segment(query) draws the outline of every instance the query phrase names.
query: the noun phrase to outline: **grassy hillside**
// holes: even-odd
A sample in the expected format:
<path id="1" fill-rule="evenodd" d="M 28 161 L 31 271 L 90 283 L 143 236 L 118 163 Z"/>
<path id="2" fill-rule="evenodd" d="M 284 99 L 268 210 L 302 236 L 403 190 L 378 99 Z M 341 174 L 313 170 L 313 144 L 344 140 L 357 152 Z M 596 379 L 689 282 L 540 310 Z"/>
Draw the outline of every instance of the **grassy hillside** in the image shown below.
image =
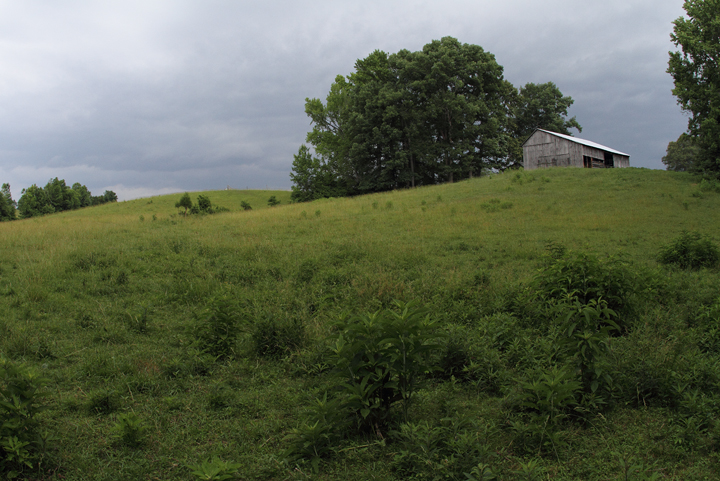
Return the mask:
<path id="1" fill-rule="evenodd" d="M 183 218 L 174 206 L 180 195 L 152 197 L 0 225 L 0 355 L 13 363 L 24 363 L 48 379 L 40 425 L 54 435 L 42 460 L 22 472 L 30 479 L 197 479 L 190 468 L 214 457 L 239 464 L 240 479 L 469 479 L 495 479 L 586 479 L 713 479 L 717 478 L 720 398 L 719 278 L 717 268 L 688 271 L 657 264 L 659 248 L 687 230 L 720 239 L 720 194 L 701 187 L 687 174 L 637 169 L 554 169 L 529 173 L 515 172 L 448 185 L 291 205 L 288 191 L 223 191 L 203 193 L 230 212 Z M 314 442 L 322 457 L 301 456 L 290 432 L 312 419 L 319 399 L 339 386 L 331 348 L 340 334 L 336 322 L 344 316 L 394 308 L 394 301 L 418 301 L 438 324 L 437 349 L 428 354 L 435 369 L 415 389 L 406 414 L 396 404 L 382 425 L 360 431 L 348 425 Z M 593 365 L 612 377 L 595 405 L 567 402 L 556 409 L 552 430 L 542 408 L 527 405 L 532 383 L 564 366 L 573 376 L 580 357 L 568 356 L 561 327 L 567 305 L 536 296 L 534 278 L 549 265 L 548 244 L 574 263 L 581 252 L 597 256 L 600 268 L 622 278 L 624 306 L 615 319 L 623 327 L 600 342 L 608 347 Z M 229 317 L 233 334 L 211 333 L 213 320 Z M 268 196 L 276 195 L 282 205 L 267 208 Z M 239 209 L 242 200 L 252 204 L 251 212 Z M 590 398 L 576 389 L 575 400 Z M 556 384 L 570 390 L 569 379 Z"/>

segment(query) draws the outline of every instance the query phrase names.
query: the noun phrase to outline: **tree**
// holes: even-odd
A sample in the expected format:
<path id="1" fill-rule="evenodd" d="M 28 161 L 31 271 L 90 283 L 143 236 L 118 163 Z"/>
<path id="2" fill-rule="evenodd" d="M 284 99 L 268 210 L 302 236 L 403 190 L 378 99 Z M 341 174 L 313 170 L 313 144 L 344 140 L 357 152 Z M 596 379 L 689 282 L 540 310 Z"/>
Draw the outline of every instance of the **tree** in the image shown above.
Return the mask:
<path id="1" fill-rule="evenodd" d="M 51 203 L 45 190 L 34 184 L 33 185 L 21 191 L 21 196 L 18 202 L 18 210 L 21 218 L 28 218 L 52 213 L 56 212 Z"/>
<path id="2" fill-rule="evenodd" d="M 496 168 L 499 159 L 507 159 L 513 136 L 508 126 L 511 99 L 516 93 L 511 84 L 503 79 L 503 70 L 492 55 L 476 45 L 462 44 L 451 36 L 426 44 L 422 51 L 412 52 L 405 50 L 390 55 L 379 50 L 356 62 L 355 71 L 346 77 L 337 76 L 324 103 L 318 99 L 306 99 L 306 111 L 314 127 L 306 138 L 314 153 L 306 146 L 301 147 L 293 162 L 293 200 L 305 200 L 340 195 L 352 195 L 459 180 Z"/>
<path id="3" fill-rule="evenodd" d="M 687 0 L 683 6 L 689 18 L 681 17 L 675 20 L 671 39 L 676 47 L 680 47 L 682 51 L 670 52 L 667 72 L 673 77 L 674 83 L 673 93 L 682 109 L 690 114 L 688 125 L 689 135 L 697 140 L 699 153 L 690 170 L 715 177 L 720 177 L 720 0 Z"/>
<path id="4" fill-rule="evenodd" d="M 276 196 L 272 195 L 268 200 L 268 205 L 271 207 L 273 207 L 280 204 L 281 202 L 276 199 Z"/>
<path id="5" fill-rule="evenodd" d="M 185 209 L 184 214 L 184 216 L 187 216 L 187 211 L 192 208 L 192 202 L 190 197 L 188 193 L 185 193 L 175 205 L 176 208 L 183 208 Z"/>
<path id="6" fill-rule="evenodd" d="M 86 207 L 92 205 L 92 196 L 90 192 L 87 187 L 78 183 L 72 184 L 72 190 L 74 191 L 77 198 L 79 202 L 79 207 Z"/>
<path id="7" fill-rule="evenodd" d="M 667 170 L 672 171 L 692 171 L 695 167 L 697 159 L 699 155 L 700 149 L 695 139 L 687 134 L 682 133 L 676 142 L 671 141 L 668 145 L 665 156 L 661 160 L 666 165 Z"/>
<path id="8" fill-rule="evenodd" d="M 198 195 L 197 202 L 198 208 L 200 212 L 205 213 L 211 213 L 213 212 L 212 208 L 212 204 L 208 196 L 202 195 Z"/>
<path id="9" fill-rule="evenodd" d="M 16 204 L 11 195 L 10 188 L 10 184 L 4 183 L 0 192 L 0 221 L 14 220 L 17 218 L 16 209 Z"/>

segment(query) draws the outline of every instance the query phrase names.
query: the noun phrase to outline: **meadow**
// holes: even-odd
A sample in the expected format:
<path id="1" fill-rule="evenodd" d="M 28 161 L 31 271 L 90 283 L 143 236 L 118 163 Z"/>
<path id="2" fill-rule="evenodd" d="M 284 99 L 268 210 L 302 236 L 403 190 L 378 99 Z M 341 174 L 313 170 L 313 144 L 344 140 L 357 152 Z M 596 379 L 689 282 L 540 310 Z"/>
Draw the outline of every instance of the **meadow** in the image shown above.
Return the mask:
<path id="1" fill-rule="evenodd" d="M 221 191 L 201 192 L 228 212 L 184 217 L 175 206 L 180 194 L 140 199 L 0 224 L 0 373 L 16 365 L 41 378 L 33 427 L 41 438 L 27 454 L 5 439 L 5 470 L 22 479 L 64 480 L 323 479 L 599 479 L 717 479 L 720 443 L 720 281 L 717 263 L 696 270 L 657 262 L 662 249 L 687 231 L 720 240 L 720 192 L 688 174 L 632 168 L 626 169 L 554 169 L 493 175 L 452 184 L 291 205 L 289 191 Z M 383 339 L 372 333 L 387 329 L 395 333 Z M 271 194 L 282 204 L 268 207 Z M 373 392 L 360 380 L 376 382 Z M 0 385 L 7 392 L 8 374 Z"/>

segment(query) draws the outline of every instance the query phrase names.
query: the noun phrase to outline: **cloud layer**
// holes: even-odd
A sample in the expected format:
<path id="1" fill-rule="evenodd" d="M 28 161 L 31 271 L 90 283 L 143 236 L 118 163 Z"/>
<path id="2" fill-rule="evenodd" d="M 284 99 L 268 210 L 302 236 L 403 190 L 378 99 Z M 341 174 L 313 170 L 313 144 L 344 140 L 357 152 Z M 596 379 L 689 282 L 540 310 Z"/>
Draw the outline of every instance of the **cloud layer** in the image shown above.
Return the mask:
<path id="1" fill-rule="evenodd" d="M 582 137 L 628 152 L 633 166 L 660 168 L 666 144 L 685 130 L 686 121 L 671 94 L 672 82 L 666 71 L 672 21 L 683 13 L 679 2 L 635 1 L 578 2 L 554 0 L 534 3 L 528 0 L 423 2 L 404 0 L 395 2 L 278 1 L 255 4 L 229 1 L 23 2 L 0 1 L 0 171 L 0 182 L 10 182 L 16 199 L 21 188 L 56 177 L 85 184 L 96 194 L 111 188 L 123 199 L 168 192 L 226 188 L 288 188 L 292 158 L 310 126 L 303 107 L 306 96 L 324 98 L 335 75 L 351 73 L 355 61 L 378 49 L 393 53 L 401 49 L 417 50 L 433 39 L 450 36 L 493 52 L 513 84 L 553 81 L 576 101 L 571 110 L 583 127 Z"/>

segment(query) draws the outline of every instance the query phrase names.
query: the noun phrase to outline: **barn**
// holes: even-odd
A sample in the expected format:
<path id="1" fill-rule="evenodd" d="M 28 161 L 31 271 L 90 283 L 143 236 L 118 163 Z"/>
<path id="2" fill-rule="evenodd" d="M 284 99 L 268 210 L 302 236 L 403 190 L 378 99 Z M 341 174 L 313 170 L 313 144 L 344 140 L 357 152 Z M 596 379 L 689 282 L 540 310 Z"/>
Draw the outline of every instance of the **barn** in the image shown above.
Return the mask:
<path id="1" fill-rule="evenodd" d="M 629 155 L 593 142 L 554 132 L 541 129 L 537 129 L 523 144 L 523 165 L 526 170 L 549 167 L 617 168 L 629 167 Z"/>

